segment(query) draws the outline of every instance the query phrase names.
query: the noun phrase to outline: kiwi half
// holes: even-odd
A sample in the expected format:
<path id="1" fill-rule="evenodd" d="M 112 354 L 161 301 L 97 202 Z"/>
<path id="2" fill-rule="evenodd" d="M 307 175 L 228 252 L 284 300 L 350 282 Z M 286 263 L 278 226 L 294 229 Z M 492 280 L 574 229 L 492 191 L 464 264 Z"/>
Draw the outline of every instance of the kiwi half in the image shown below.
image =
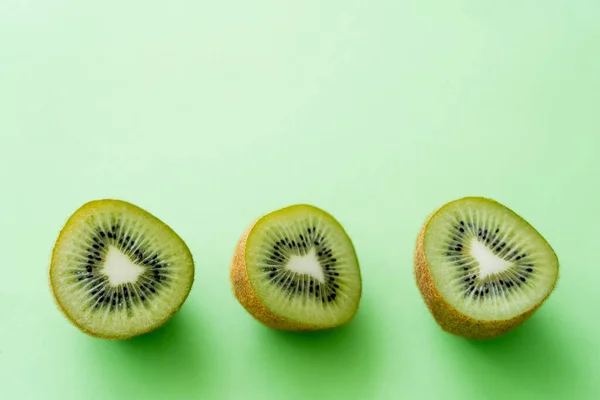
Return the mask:
<path id="1" fill-rule="evenodd" d="M 558 278 L 559 264 L 556 254 L 543 237 L 527 222 L 513 211 L 494 200 L 480 197 L 466 197 L 446 204 L 434 212 L 424 224 L 418 237 L 414 260 L 414 270 L 419 291 L 434 318 L 444 331 L 467 338 L 486 339 L 500 336 L 525 322 L 545 301 L 554 289 Z"/>
<path id="2" fill-rule="evenodd" d="M 361 297 L 362 285 L 359 264 L 353 243 L 339 222 L 328 213 L 314 206 L 299 204 L 277 210 L 266 215 L 251 224 L 238 241 L 230 268 L 230 277 L 234 294 L 243 307 L 257 320 L 271 328 L 290 331 L 311 331 L 335 328 L 350 322 L 356 314 Z"/>
<path id="3" fill-rule="evenodd" d="M 184 241 L 168 226 L 145 210 L 127 202 L 109 199 L 92 201 L 85 204 L 70 217 L 61 231 L 54 247 L 49 271 L 51 291 L 60 309 L 71 322 L 82 331 L 91 336 L 108 339 L 126 339 L 152 331 L 163 325 L 180 309 L 190 292 L 194 279 L 194 264 L 192 256 Z"/>

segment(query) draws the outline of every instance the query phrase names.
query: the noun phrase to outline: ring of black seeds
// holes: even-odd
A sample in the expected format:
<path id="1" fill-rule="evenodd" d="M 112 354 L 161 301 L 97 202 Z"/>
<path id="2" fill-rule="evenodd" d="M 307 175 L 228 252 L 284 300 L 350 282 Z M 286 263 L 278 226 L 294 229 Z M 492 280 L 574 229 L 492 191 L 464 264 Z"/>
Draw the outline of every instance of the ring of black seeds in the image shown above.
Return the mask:
<path id="1" fill-rule="evenodd" d="M 268 267 L 263 268 L 272 284 L 276 285 L 290 296 L 299 295 L 305 295 L 315 299 L 321 299 L 322 303 L 331 303 L 336 299 L 339 285 L 336 279 L 340 275 L 336 268 L 337 260 L 334 256 L 331 248 L 321 232 L 315 227 L 306 228 L 306 232 L 294 236 L 288 236 L 274 243 L 270 254 L 265 258 L 264 262 Z M 303 256 L 309 253 L 314 248 L 320 265 L 323 271 L 326 282 L 322 283 L 307 274 L 299 274 L 289 271 L 284 268 L 292 255 Z"/>
<path id="2" fill-rule="evenodd" d="M 157 295 L 161 288 L 168 283 L 169 271 L 168 265 L 157 253 L 145 258 L 149 252 L 148 248 L 137 246 L 131 236 L 127 235 L 120 230 L 120 224 L 115 222 L 109 229 L 98 227 L 95 235 L 88 238 L 86 258 L 82 262 L 80 268 L 74 271 L 75 280 L 94 289 L 89 292 L 93 300 L 88 304 L 95 310 L 125 308 L 131 317 L 132 309 L 133 304 L 143 303 Z M 129 257 L 132 262 L 140 266 L 144 267 L 145 271 L 140 275 L 135 285 L 130 283 L 122 284 L 115 287 L 110 285 L 108 279 L 99 269 L 105 259 L 110 246 L 117 248 Z"/>
<path id="3" fill-rule="evenodd" d="M 454 227 L 448 241 L 446 254 L 461 279 L 464 297 L 472 296 L 477 299 L 482 299 L 486 297 L 503 296 L 505 292 L 510 293 L 514 288 L 526 283 L 528 278 L 534 273 L 534 263 L 522 249 L 512 249 L 502 240 L 503 234 L 499 227 L 491 229 L 484 226 L 479 226 L 476 222 L 461 220 Z M 477 278 L 474 257 L 464 252 L 464 242 L 472 237 L 476 237 L 483 243 L 497 256 L 514 264 L 509 270 L 498 274 L 489 275 L 485 278 Z M 497 290 L 489 290 L 490 285 Z"/>

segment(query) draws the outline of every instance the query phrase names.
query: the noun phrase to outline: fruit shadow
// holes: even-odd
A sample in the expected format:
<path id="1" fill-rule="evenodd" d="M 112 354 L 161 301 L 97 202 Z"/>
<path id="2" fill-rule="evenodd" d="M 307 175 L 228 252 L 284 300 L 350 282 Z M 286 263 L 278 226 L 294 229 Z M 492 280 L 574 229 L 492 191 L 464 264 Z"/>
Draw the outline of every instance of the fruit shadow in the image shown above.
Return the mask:
<path id="1" fill-rule="evenodd" d="M 108 341 L 100 340 L 94 345 L 95 359 L 105 378 L 121 381 L 125 378 L 131 386 L 142 388 L 149 393 L 175 390 L 192 382 L 197 383 L 198 387 L 202 387 L 202 380 L 208 367 L 207 352 L 202 350 L 209 347 L 207 338 L 198 330 L 200 323 L 195 319 L 196 315 L 190 310 L 184 307 L 167 322 L 163 327 L 143 335 L 122 341 Z"/>
<path id="2" fill-rule="evenodd" d="M 573 338 L 566 336 L 570 333 L 560 328 L 548 316 L 540 314 L 532 316 L 525 324 L 498 338 L 486 340 L 470 340 L 454 337 L 450 340 L 458 353 L 460 366 L 455 367 L 465 369 L 464 373 L 470 376 L 470 383 L 477 392 L 492 395 L 495 388 L 508 385 L 515 394 L 524 398 L 532 395 L 538 398 L 570 398 L 574 393 L 581 392 L 589 383 L 585 381 L 587 374 L 569 351 L 572 346 Z M 504 389 L 498 391 L 504 393 Z"/>
<path id="3" fill-rule="evenodd" d="M 375 338 L 377 325 L 370 320 L 374 314 L 361 308 L 353 320 L 345 326 L 329 330 L 310 332 L 284 332 L 259 326 L 258 344 L 261 357 L 266 360 L 275 371 L 286 371 L 286 374 L 278 374 L 277 378 L 284 387 L 299 398 L 326 397 L 339 398 L 369 398 L 371 384 L 374 380 L 378 365 L 382 365 L 379 359 L 381 352 L 380 341 Z"/>

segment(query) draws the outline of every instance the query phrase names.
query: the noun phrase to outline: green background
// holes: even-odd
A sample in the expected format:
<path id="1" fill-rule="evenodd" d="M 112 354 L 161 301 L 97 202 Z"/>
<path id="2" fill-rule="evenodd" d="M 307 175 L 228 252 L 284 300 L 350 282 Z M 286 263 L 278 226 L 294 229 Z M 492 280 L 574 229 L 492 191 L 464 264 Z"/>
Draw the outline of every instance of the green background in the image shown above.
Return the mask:
<path id="1" fill-rule="evenodd" d="M 267 1 L 33 1 L 3 0 L 0 4 L 0 170 L 1 185 L 0 392 L 1 399 L 401 399 L 598 399 L 600 395 L 600 350 L 598 238 L 600 231 L 598 176 L 600 172 L 600 3 L 594 0 L 570 1 Z M 196 259 L 197 279 L 189 299 L 171 323 L 155 333 L 126 342 L 110 342 L 86 337 L 69 324 L 54 307 L 46 279 L 53 242 L 68 216 L 89 199 L 121 198 L 142 206 L 172 226 L 188 243 Z M 413 284 L 412 255 L 417 232 L 428 214 L 443 203 L 467 195 L 489 196 L 507 205 L 530 221 L 551 243 L 561 260 L 560 284 L 549 300 L 526 325 L 499 339 L 485 342 L 466 341 L 439 331 Z M 301 201 L 327 209 L 343 223 L 357 247 L 365 283 L 360 311 L 349 326 L 332 332 L 300 335 L 271 331 L 255 322 L 232 297 L 227 270 L 237 238 L 256 216 Z"/>

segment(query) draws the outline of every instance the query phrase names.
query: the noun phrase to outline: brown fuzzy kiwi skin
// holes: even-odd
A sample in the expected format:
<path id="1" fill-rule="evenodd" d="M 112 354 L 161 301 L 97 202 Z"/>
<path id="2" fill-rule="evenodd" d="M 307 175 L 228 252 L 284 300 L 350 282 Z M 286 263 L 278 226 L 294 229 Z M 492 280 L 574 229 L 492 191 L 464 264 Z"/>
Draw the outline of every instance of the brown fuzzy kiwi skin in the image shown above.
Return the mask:
<path id="1" fill-rule="evenodd" d="M 248 276 L 245 256 L 245 252 L 247 240 L 253 229 L 260 218 L 251 223 L 240 237 L 235 248 L 230 267 L 230 281 L 232 285 L 234 296 L 247 312 L 266 327 L 277 330 L 296 332 L 310 332 L 335 329 L 348 324 L 354 317 L 358 309 L 344 322 L 333 326 L 322 326 L 307 324 L 292 320 L 286 319 L 272 312 L 263 304 L 255 293 Z"/>
<path id="2" fill-rule="evenodd" d="M 90 201 L 81 206 L 76 212 L 71 215 L 59 233 L 58 238 L 52 250 L 51 259 L 48 269 L 48 278 L 50 290 L 53 300 L 58 309 L 70 323 L 82 332 L 90 337 L 112 341 L 126 340 L 152 332 L 164 326 L 181 308 L 185 302 L 185 299 L 171 314 L 156 322 L 154 326 L 146 331 L 131 335 L 105 335 L 99 332 L 92 331 L 81 325 L 72 317 L 61 303 L 56 295 L 52 278 L 52 272 L 55 265 L 55 260 L 62 241 L 63 235 L 80 217 L 80 215 L 92 210 L 97 207 L 102 205 L 116 202 L 125 204 L 136 209 L 151 218 L 162 223 L 164 227 L 172 232 L 180 241 L 193 262 L 192 254 L 186 244 L 168 225 L 147 211 L 135 205 L 121 200 L 108 199 Z M 190 291 L 195 279 L 195 271 L 193 271 L 190 287 L 186 290 Z"/>
<path id="3" fill-rule="evenodd" d="M 448 333 L 468 339 L 481 340 L 493 339 L 499 337 L 520 326 L 526 322 L 544 303 L 556 287 L 557 279 L 544 298 L 526 312 L 507 320 L 482 321 L 474 319 L 461 313 L 446 302 L 438 290 L 435 284 L 425 256 L 424 241 L 426 229 L 432 217 L 444 207 L 442 206 L 433 212 L 427 219 L 421 228 L 416 243 L 414 254 L 414 271 L 417 287 L 429 311 L 442 330 Z M 488 201 L 494 200 L 484 199 Z"/>

